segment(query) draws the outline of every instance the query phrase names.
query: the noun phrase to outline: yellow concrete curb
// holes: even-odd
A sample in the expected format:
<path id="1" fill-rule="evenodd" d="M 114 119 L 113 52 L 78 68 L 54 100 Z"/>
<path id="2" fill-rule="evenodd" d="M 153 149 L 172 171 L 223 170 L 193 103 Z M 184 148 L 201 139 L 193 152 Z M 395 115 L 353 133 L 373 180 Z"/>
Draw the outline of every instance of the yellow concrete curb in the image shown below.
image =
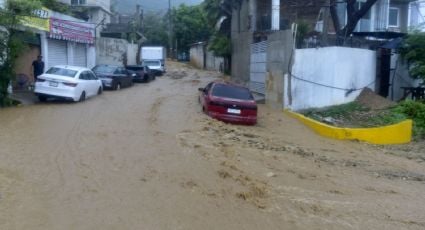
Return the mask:
<path id="1" fill-rule="evenodd" d="M 362 141 L 373 144 L 385 145 L 398 144 L 403 144 L 410 143 L 412 139 L 412 132 L 413 120 L 408 120 L 404 121 L 397 124 L 383 127 L 369 128 L 344 128 L 334 127 L 314 120 L 297 113 L 287 110 L 284 111 L 284 112 L 300 121 L 304 124 L 312 129 L 317 133 L 322 136 L 335 139 L 342 140 L 357 140 Z"/>

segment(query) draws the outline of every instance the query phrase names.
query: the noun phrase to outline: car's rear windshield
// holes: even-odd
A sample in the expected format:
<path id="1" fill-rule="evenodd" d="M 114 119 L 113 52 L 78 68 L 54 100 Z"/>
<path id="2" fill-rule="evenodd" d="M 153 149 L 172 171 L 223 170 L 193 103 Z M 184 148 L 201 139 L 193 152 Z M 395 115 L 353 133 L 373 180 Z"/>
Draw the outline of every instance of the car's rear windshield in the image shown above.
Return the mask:
<path id="1" fill-rule="evenodd" d="M 93 68 L 93 71 L 99 73 L 114 73 L 116 69 L 116 67 L 112 66 L 97 66 Z"/>
<path id="2" fill-rule="evenodd" d="M 144 61 L 143 64 L 149 66 L 159 66 L 160 64 L 160 62 L 158 61 Z"/>
<path id="3" fill-rule="evenodd" d="M 212 94 L 213 96 L 229 98 L 233 99 L 244 100 L 253 100 L 253 96 L 252 95 L 249 91 L 248 89 L 240 87 L 226 85 L 220 84 L 218 84 L 213 87 Z"/>
<path id="4" fill-rule="evenodd" d="M 52 67 L 45 73 L 49 74 L 62 76 L 74 78 L 78 72 L 78 71 L 63 68 L 53 67 Z"/>
<path id="5" fill-rule="evenodd" d="M 144 67 L 142 66 L 130 66 L 126 67 L 126 69 L 134 71 L 139 71 L 144 70 Z"/>

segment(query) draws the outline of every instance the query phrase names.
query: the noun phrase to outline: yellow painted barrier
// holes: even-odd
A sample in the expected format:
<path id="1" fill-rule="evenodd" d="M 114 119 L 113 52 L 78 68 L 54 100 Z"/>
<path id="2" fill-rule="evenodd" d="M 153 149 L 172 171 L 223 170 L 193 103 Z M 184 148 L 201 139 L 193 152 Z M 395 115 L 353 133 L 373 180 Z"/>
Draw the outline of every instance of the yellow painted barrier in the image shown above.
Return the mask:
<path id="1" fill-rule="evenodd" d="M 297 119 L 320 135 L 326 137 L 341 140 L 357 140 L 362 141 L 373 144 L 385 145 L 396 144 L 403 144 L 410 143 L 412 139 L 412 132 L 413 120 L 407 120 L 394 125 L 372 128 L 344 128 L 334 127 L 317 121 L 304 116 L 304 115 L 296 113 L 291 111 L 285 110 L 285 113 Z"/>

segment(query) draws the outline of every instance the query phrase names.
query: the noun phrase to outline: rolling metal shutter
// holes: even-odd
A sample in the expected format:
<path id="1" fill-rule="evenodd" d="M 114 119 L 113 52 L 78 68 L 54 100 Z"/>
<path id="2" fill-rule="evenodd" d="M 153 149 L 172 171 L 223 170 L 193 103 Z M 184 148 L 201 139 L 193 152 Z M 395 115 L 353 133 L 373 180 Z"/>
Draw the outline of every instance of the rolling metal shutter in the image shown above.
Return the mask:
<path id="1" fill-rule="evenodd" d="M 74 66 L 87 67 L 87 58 L 86 45 L 84 44 L 78 44 L 78 42 L 75 46 L 74 50 L 73 63 Z"/>
<path id="2" fill-rule="evenodd" d="M 58 40 L 48 39 L 48 68 L 58 65 L 67 65 L 68 63 L 67 46 L 67 42 L 65 41 Z"/>

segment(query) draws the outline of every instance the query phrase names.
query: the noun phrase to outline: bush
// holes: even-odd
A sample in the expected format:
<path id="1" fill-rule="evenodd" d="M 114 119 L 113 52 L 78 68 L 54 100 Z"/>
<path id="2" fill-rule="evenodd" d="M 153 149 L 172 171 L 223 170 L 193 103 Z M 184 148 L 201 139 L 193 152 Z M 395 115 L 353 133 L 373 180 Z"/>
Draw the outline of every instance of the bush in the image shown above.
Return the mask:
<path id="1" fill-rule="evenodd" d="M 407 100 L 403 102 L 402 102 L 392 110 L 395 114 L 399 114 L 404 115 L 408 118 L 413 120 L 414 121 L 414 125 L 413 129 L 414 135 L 420 138 L 425 138 L 425 104 L 421 102 Z"/>

